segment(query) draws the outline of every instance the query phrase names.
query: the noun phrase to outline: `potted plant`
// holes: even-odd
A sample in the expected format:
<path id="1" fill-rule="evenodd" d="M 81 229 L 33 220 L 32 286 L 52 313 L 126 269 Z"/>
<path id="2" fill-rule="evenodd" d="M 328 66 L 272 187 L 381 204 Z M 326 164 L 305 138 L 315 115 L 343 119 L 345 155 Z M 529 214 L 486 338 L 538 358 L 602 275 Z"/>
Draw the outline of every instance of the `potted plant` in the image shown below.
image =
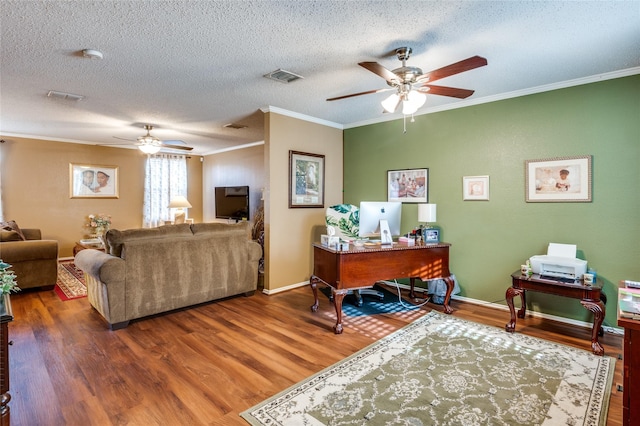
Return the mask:
<path id="1" fill-rule="evenodd" d="M 17 286 L 17 282 L 15 274 L 11 269 L 11 265 L 4 262 L 0 258 L 0 296 L 3 296 L 12 292 L 16 292 L 21 289 Z M 0 302 L 3 303 L 4 302 L 4 298 L 0 298 Z"/>

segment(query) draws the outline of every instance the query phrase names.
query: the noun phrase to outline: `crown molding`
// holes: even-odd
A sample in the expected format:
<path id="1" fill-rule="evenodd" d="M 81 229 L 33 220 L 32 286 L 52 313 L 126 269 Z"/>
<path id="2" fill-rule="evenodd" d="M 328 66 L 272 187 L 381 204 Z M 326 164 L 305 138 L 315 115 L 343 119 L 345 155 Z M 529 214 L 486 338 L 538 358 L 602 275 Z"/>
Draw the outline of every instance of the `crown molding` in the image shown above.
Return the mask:
<path id="1" fill-rule="evenodd" d="M 345 127 L 341 124 L 326 120 L 321 119 L 303 114 L 287 110 L 277 107 L 271 106 L 267 106 L 259 109 L 264 113 L 271 112 L 290 117 L 326 126 L 335 128 L 341 130 L 343 130 Z"/>

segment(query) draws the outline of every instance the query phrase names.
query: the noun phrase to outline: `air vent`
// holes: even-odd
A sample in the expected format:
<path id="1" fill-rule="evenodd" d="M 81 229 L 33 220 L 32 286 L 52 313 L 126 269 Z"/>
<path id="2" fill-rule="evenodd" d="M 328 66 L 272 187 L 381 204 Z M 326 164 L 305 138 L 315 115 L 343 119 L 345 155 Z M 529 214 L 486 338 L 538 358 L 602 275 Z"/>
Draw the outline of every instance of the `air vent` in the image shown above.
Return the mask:
<path id="1" fill-rule="evenodd" d="M 289 83 L 296 80 L 304 78 L 304 77 L 282 69 L 279 69 L 264 75 L 264 77 L 277 81 L 284 83 Z"/>
<path id="2" fill-rule="evenodd" d="M 76 94 L 69 93 L 50 90 L 47 94 L 47 96 L 51 98 L 67 100 L 72 101 L 79 101 L 85 98 L 84 97 L 84 96 Z"/>
<path id="3" fill-rule="evenodd" d="M 226 124 L 222 127 L 226 128 L 236 129 L 243 129 L 248 127 L 248 126 L 240 124 L 234 123 L 228 123 L 230 124 Z"/>

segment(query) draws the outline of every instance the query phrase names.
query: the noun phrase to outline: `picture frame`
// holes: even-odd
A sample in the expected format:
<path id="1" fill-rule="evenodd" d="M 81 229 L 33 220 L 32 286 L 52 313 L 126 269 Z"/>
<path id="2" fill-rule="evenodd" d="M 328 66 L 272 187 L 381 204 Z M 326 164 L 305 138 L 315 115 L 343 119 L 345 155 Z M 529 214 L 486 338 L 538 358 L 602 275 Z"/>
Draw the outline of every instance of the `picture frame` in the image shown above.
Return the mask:
<path id="1" fill-rule="evenodd" d="M 489 192 L 490 188 L 489 183 L 489 178 L 488 174 L 483 176 L 463 176 L 463 201 L 489 201 Z"/>
<path id="2" fill-rule="evenodd" d="M 324 155 L 308 153 L 290 150 L 289 153 L 289 208 L 324 208 L 325 159 Z"/>
<path id="3" fill-rule="evenodd" d="M 586 154 L 585 156 L 563 157 L 535 160 L 525 160 L 525 202 L 592 202 L 592 156 Z"/>
<path id="4" fill-rule="evenodd" d="M 119 185 L 118 166 L 110 165 L 103 165 L 81 164 L 69 163 L 69 182 L 70 198 L 101 198 L 110 199 L 119 198 Z"/>
<path id="5" fill-rule="evenodd" d="M 429 183 L 429 168 L 421 168 L 419 169 L 410 169 L 388 170 L 387 175 L 387 201 L 409 203 L 428 203 Z"/>

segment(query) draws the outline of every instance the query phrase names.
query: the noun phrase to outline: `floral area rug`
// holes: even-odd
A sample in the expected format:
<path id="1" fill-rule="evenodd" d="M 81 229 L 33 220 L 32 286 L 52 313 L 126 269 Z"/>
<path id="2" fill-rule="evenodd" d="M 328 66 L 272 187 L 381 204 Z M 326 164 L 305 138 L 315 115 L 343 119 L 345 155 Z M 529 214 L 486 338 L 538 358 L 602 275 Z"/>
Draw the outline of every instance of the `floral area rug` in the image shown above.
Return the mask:
<path id="1" fill-rule="evenodd" d="M 421 318 L 353 355 L 240 414 L 248 422 L 253 425 L 503 425 L 605 425 L 615 365 L 615 358 L 595 356 L 590 352 L 464 320 L 433 311 Z"/>
<path id="2" fill-rule="evenodd" d="M 77 268 L 73 262 L 69 261 L 70 262 L 60 262 L 58 266 L 58 277 L 54 290 L 61 300 L 65 301 L 75 299 L 82 298 L 87 296 L 87 289 L 84 280 L 83 271 Z"/>

